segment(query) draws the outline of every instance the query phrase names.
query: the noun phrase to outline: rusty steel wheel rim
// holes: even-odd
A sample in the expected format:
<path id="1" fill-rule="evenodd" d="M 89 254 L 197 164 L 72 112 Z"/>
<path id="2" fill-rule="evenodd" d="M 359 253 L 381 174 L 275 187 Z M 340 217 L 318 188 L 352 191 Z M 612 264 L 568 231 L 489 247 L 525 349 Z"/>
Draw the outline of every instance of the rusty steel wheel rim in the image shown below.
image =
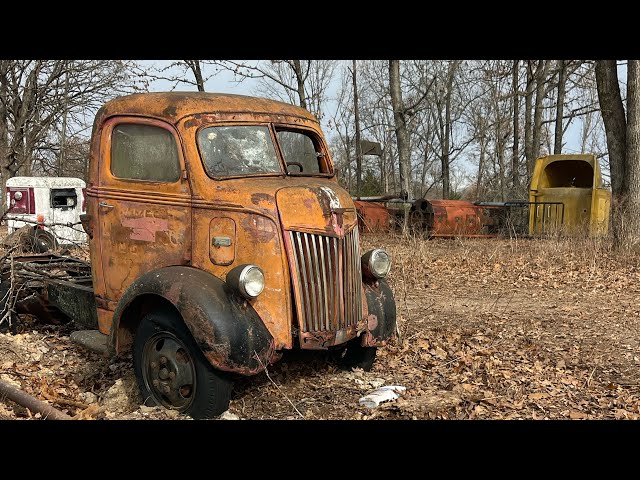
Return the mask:
<path id="1" fill-rule="evenodd" d="M 153 335 L 146 343 L 143 351 L 142 366 L 142 372 L 145 385 L 156 403 L 168 408 L 183 411 L 189 408 L 195 398 L 196 382 L 196 374 L 194 362 L 183 342 L 173 334 L 165 331 Z"/>

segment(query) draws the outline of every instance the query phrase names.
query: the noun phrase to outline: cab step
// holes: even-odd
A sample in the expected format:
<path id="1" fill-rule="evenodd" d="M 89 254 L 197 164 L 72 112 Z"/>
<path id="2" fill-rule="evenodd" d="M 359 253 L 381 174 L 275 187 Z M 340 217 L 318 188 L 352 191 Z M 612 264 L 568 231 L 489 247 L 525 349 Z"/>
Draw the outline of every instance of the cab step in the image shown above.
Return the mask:
<path id="1" fill-rule="evenodd" d="M 107 349 L 108 335 L 102 333 L 97 330 L 79 330 L 71 333 L 70 340 L 74 343 L 81 346 L 86 349 L 91 351 L 105 355 L 107 354 Z"/>

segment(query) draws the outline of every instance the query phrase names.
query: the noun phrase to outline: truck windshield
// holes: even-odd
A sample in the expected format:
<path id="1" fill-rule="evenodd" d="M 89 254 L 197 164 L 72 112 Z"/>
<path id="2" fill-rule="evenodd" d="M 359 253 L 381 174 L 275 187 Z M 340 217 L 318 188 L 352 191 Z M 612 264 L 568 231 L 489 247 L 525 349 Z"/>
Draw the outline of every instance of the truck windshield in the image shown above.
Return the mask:
<path id="1" fill-rule="evenodd" d="M 218 177 L 272 173 L 283 173 L 267 126 L 253 125 L 243 125 L 241 126 L 223 126 L 203 128 L 198 135 L 198 141 L 207 174 L 214 177 Z"/>
<path id="2" fill-rule="evenodd" d="M 313 139 L 304 132 L 288 130 L 277 131 L 278 140 L 287 166 L 288 174 L 295 174 L 312 175 L 327 172 L 323 172 L 321 160 L 323 155 L 317 147 Z"/>

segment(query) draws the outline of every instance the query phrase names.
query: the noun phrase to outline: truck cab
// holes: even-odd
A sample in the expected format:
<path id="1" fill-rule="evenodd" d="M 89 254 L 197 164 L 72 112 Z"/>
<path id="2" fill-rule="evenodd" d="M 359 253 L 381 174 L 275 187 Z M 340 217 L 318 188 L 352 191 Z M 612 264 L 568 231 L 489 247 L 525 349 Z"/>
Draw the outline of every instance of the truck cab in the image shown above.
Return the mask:
<path id="1" fill-rule="evenodd" d="M 132 352 L 137 380 L 147 405 L 160 405 L 202 418 L 220 414 L 228 408 L 234 375 L 255 375 L 280 358 L 283 351 L 294 348 L 341 350 L 345 364 L 371 369 L 377 348 L 386 344 L 396 333 L 395 300 L 385 279 L 392 261 L 383 249 L 360 252 L 356 210 L 349 193 L 338 185 L 333 162 L 317 118 L 302 108 L 271 100 L 230 94 L 173 92 L 135 94 L 111 100 L 100 109 L 94 122 L 83 226 L 89 236 L 91 266 L 98 332 L 106 336 L 110 355 Z"/>

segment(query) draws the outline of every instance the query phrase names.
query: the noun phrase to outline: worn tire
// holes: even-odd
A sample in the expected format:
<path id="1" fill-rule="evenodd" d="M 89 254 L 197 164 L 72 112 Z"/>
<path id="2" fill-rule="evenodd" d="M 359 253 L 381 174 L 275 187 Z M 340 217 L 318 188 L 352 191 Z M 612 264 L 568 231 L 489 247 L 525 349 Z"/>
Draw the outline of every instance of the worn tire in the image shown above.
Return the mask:
<path id="1" fill-rule="evenodd" d="M 212 418 L 221 414 L 228 409 L 232 390 L 232 382 L 227 374 L 215 370 L 204 356 L 186 326 L 175 312 L 153 312 L 145 316 L 140 323 L 134 340 L 133 351 L 134 371 L 145 405 L 150 406 L 158 405 L 185 413 L 196 419 Z M 153 380 L 166 383 L 154 386 Z M 167 395 L 159 389 L 169 388 Z M 167 372 L 173 372 L 174 376 L 167 378 Z M 171 359 L 171 351 L 176 348 L 176 352 Z M 162 363 L 162 356 L 169 360 Z M 155 358 L 156 368 L 152 367 Z M 166 365 L 162 368 L 157 366 Z"/>
<path id="2" fill-rule="evenodd" d="M 361 345 L 361 339 L 357 337 L 348 342 L 344 354 L 341 359 L 341 364 L 347 368 L 360 368 L 366 371 L 370 371 L 375 361 L 377 351 L 377 347 L 365 347 Z"/>
<path id="3" fill-rule="evenodd" d="M 30 251 L 37 253 L 45 253 L 49 251 L 57 249 L 57 242 L 55 237 L 49 232 L 43 229 L 35 228 L 31 234 L 28 239 Z"/>

